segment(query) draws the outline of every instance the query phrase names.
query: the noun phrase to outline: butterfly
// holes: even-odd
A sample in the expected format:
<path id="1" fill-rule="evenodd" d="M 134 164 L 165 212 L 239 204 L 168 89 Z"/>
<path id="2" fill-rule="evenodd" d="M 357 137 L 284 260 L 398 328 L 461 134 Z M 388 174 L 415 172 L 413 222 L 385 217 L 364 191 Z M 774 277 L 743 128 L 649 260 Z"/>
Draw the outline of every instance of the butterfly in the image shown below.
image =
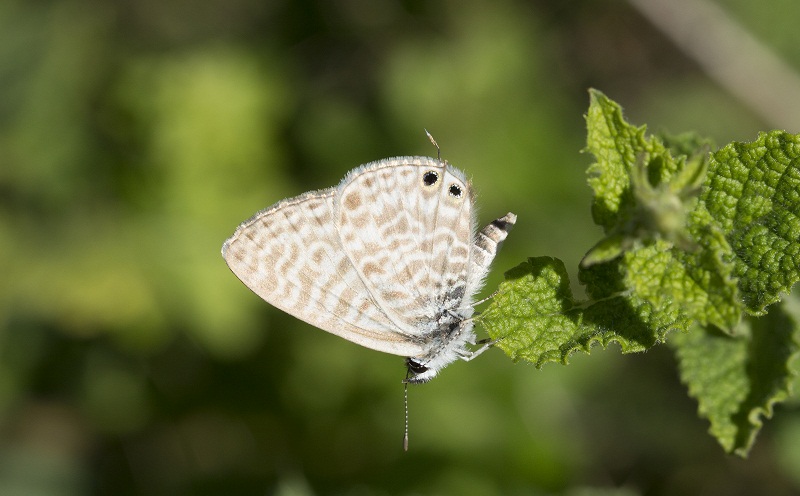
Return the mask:
<path id="1" fill-rule="evenodd" d="M 517 219 L 511 212 L 477 231 L 474 192 L 463 172 L 438 158 L 410 156 L 389 158 L 365 164 L 349 172 L 337 186 L 285 199 L 259 212 L 239 226 L 222 247 L 222 255 L 232 272 L 252 291 L 272 305 L 308 323 L 367 348 L 406 357 L 406 383 L 423 383 L 435 377 L 440 370 L 457 359 L 470 360 L 487 349 L 491 342 L 471 352 L 470 345 L 476 345 L 472 319 L 475 294 L 480 290 L 498 249 Z"/>

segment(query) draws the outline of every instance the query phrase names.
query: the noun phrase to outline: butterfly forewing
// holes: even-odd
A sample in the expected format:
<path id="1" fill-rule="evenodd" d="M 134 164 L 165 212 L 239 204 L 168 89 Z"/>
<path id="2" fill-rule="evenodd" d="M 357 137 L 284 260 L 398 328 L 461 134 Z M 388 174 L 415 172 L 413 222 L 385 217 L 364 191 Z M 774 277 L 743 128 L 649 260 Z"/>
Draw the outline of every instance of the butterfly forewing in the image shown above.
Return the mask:
<path id="1" fill-rule="evenodd" d="M 317 327 L 372 349 L 404 356 L 417 356 L 424 350 L 413 339 L 395 326 L 376 303 L 342 248 L 333 215 L 336 199 L 336 188 L 306 194 L 286 200 L 260 212 L 240 226 L 223 247 L 223 256 L 230 268 L 244 284 L 269 303 Z"/>
<path id="2" fill-rule="evenodd" d="M 339 187 L 335 216 L 343 248 L 374 300 L 398 327 L 409 333 L 417 333 L 435 329 L 437 317 L 445 310 L 457 307 L 464 293 L 472 232 L 472 201 L 468 184 L 460 172 L 443 162 L 425 157 L 398 157 L 368 164 L 351 172 Z"/>

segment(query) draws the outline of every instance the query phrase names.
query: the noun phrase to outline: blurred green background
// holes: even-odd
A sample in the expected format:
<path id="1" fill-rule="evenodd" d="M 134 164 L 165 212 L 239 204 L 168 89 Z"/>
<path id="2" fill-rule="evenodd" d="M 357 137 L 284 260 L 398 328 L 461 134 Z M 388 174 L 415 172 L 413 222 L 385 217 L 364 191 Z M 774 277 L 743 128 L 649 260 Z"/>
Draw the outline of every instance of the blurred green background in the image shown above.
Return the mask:
<path id="1" fill-rule="evenodd" d="M 421 1 L 370 0 L 48 1 L 1 0 L 0 5 L 0 341 L 0 495 L 151 494 L 155 495 L 470 494 L 701 494 L 800 494 L 800 402 L 783 403 L 761 434 L 749 461 L 729 457 L 716 445 L 679 380 L 669 347 L 623 357 L 615 349 L 574 356 L 569 367 L 513 364 L 497 349 L 470 363 L 455 363 L 433 382 L 410 389 L 410 452 L 402 452 L 404 360 L 362 348 L 297 321 L 256 298 L 229 272 L 218 252 L 222 243 L 246 217 L 282 198 L 333 185 L 358 164 L 390 156 L 435 153 L 422 131 L 426 127 L 440 143 L 443 157 L 467 171 L 479 193 L 481 223 L 513 210 L 520 218 L 497 260 L 485 294 L 525 256 L 553 255 L 573 268 L 601 233 L 591 222 L 584 172 L 592 158 L 582 153 L 588 87 L 597 87 L 622 104 L 631 121 L 674 132 L 694 130 L 721 143 L 755 138 L 756 131 L 800 123 L 800 115 L 775 120 L 741 98 L 642 14 L 644 2 L 571 0 Z M 719 0 L 720 23 L 736 22 L 788 65 L 789 79 L 800 66 L 796 0 Z M 768 95 L 796 88 L 769 78 L 753 90 Z M 697 16 L 684 8 L 686 25 Z"/>

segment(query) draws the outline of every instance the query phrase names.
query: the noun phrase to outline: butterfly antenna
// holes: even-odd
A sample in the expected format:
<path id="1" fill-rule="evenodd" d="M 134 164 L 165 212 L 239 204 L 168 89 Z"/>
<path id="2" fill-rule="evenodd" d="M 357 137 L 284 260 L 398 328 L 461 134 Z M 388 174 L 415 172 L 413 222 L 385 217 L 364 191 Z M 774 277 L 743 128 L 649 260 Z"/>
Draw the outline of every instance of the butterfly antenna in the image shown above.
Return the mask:
<path id="1" fill-rule="evenodd" d="M 437 160 L 441 160 L 441 153 L 440 148 L 438 144 L 431 134 L 426 130 L 428 129 L 424 129 L 427 136 L 430 142 L 436 147 L 437 151 Z"/>
<path id="2" fill-rule="evenodd" d="M 404 385 L 404 401 L 405 421 L 405 425 L 403 441 L 403 447 L 404 451 L 408 451 L 409 440 L 408 431 L 408 385 L 407 381 Z"/>

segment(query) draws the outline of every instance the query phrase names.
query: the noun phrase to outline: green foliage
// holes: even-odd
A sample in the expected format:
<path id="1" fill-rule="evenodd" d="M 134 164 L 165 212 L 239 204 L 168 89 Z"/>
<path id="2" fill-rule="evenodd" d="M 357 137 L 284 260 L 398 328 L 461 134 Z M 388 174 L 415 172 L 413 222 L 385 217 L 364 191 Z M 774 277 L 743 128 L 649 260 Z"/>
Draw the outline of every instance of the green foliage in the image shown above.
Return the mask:
<path id="1" fill-rule="evenodd" d="M 700 414 L 711 421 L 710 433 L 717 438 L 726 451 L 745 456 L 752 445 L 764 418 L 772 417 L 774 403 L 785 401 L 789 397 L 792 374 L 789 364 L 800 346 L 800 306 L 796 299 L 788 299 L 774 307 L 765 316 L 745 318 L 732 337 L 713 328 L 696 329 L 692 332 L 675 335 L 671 342 L 676 351 L 683 379 L 689 389 L 689 393 L 698 400 Z"/>
<path id="2" fill-rule="evenodd" d="M 788 362 L 798 353 L 798 319 L 777 306 L 767 315 L 766 306 L 780 300 L 800 276 L 800 137 L 777 131 L 763 134 L 753 143 L 732 143 L 709 155 L 709 143 L 689 135 L 666 139 L 646 134 L 646 128 L 627 124 L 618 105 L 599 92 L 593 90 L 587 118 L 589 151 L 597 161 L 589 167 L 589 184 L 595 193 L 592 212 L 595 223 L 603 227 L 605 235 L 583 258 L 578 274 L 589 298 L 577 304 L 570 288 L 564 263 L 548 257 L 533 258 L 506 273 L 506 280 L 482 320 L 491 336 L 510 357 L 530 361 L 538 367 L 548 362 L 566 363 L 569 355 L 578 350 L 588 352 L 593 344 L 617 342 L 623 353 L 644 351 L 665 340 L 670 330 L 680 331 L 671 340 L 679 358 L 682 378 L 700 405 L 700 414 L 711 421 L 711 432 L 727 451 L 746 456 L 764 417 L 771 415 L 773 404 L 788 398 L 792 372 Z"/>

